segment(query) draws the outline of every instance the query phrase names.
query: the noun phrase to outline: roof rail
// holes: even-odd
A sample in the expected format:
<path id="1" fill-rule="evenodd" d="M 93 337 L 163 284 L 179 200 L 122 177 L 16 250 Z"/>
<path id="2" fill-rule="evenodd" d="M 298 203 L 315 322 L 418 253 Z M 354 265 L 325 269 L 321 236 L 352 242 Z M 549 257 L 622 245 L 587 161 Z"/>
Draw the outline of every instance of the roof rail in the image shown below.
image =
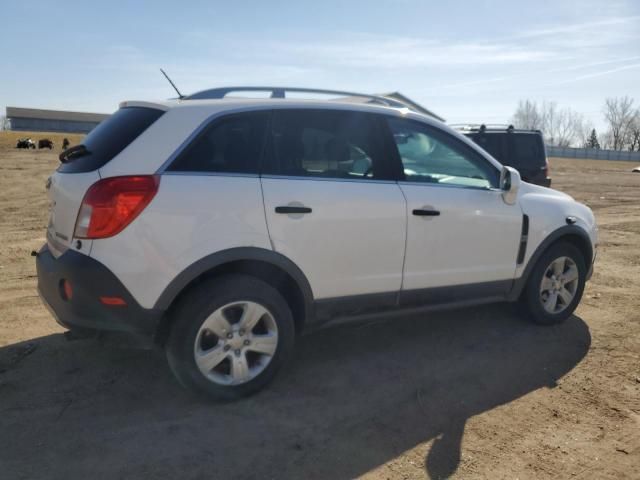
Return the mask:
<path id="1" fill-rule="evenodd" d="M 357 97 L 369 99 L 371 103 L 378 103 L 387 106 L 398 108 L 411 108 L 403 102 L 382 96 L 344 91 L 294 87 L 268 87 L 246 86 L 241 86 L 237 87 L 223 87 L 204 90 L 184 97 L 185 100 L 210 99 L 221 99 L 230 93 L 235 92 L 271 92 L 270 98 L 286 98 L 286 92 L 291 92 L 312 93 L 343 96 L 350 97 Z"/>
<path id="2" fill-rule="evenodd" d="M 484 132 L 488 130 L 495 131 L 499 131 L 504 130 L 508 132 L 531 132 L 542 133 L 540 129 L 536 129 L 516 128 L 511 124 L 507 125 L 508 124 L 448 124 L 448 126 L 457 130 L 463 131 L 467 131 L 476 132 L 474 131 Z"/>
<path id="3" fill-rule="evenodd" d="M 514 129 L 513 125 L 509 124 L 453 124 L 449 124 L 449 127 L 463 129 L 485 129 L 490 128 L 497 129 L 501 128 L 502 129 Z"/>

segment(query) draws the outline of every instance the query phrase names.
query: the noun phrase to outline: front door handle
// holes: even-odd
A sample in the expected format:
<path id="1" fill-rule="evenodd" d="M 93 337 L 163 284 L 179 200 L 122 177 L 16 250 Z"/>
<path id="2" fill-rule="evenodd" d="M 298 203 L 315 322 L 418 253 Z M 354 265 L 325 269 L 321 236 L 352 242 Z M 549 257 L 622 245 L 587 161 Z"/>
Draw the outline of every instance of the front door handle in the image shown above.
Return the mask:
<path id="1" fill-rule="evenodd" d="M 297 206 L 275 206 L 275 212 L 281 214 L 304 214 L 311 213 L 312 211 L 311 207 Z"/>
<path id="2" fill-rule="evenodd" d="M 438 216 L 440 215 L 440 211 L 436 210 L 428 209 L 415 209 L 412 211 L 413 215 L 420 216 Z"/>

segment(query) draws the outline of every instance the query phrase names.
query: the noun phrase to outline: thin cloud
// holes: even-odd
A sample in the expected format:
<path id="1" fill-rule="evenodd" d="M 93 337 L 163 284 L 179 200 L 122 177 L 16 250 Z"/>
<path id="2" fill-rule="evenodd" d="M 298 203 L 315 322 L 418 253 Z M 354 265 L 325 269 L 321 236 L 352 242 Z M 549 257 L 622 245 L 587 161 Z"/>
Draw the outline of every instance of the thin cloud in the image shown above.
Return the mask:
<path id="1" fill-rule="evenodd" d="M 557 60 L 564 57 L 551 51 L 508 44 L 481 42 L 455 43 L 405 37 L 369 36 L 364 37 L 347 35 L 341 38 L 332 40 L 328 42 L 272 43 L 269 50 L 277 56 L 302 59 L 316 63 L 357 68 L 395 69 L 400 68 L 415 68 L 433 66 L 464 66 L 521 63 Z"/>
<path id="2" fill-rule="evenodd" d="M 635 63 L 637 64 L 628 65 L 604 71 L 587 74 L 583 75 L 570 79 L 565 80 L 560 82 L 556 82 L 549 85 L 561 85 L 565 84 L 572 83 L 583 80 L 612 74 L 617 72 L 636 68 L 640 67 L 640 63 Z"/>
<path id="3" fill-rule="evenodd" d="M 530 29 L 519 34 L 513 36 L 513 38 L 529 38 L 551 36 L 570 33 L 581 32 L 599 27 L 610 26 L 624 24 L 632 24 L 637 23 L 640 19 L 640 15 L 634 16 L 614 17 L 597 21 L 584 22 L 575 24 L 563 25 L 559 25 L 551 27 Z"/>

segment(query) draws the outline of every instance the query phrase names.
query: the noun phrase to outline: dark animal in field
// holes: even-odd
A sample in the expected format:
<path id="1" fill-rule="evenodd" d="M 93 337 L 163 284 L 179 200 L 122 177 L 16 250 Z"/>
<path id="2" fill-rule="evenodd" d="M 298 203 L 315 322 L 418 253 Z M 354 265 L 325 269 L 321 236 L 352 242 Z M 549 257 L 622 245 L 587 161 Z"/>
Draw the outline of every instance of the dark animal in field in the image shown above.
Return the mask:
<path id="1" fill-rule="evenodd" d="M 48 139 L 40 139 L 38 142 L 38 149 L 47 148 L 51 150 L 53 147 L 54 146 L 52 141 Z"/>
<path id="2" fill-rule="evenodd" d="M 68 139 L 68 138 L 65 137 L 63 140 L 62 146 L 62 150 L 65 150 L 69 148 L 70 143 Z"/>
<path id="3" fill-rule="evenodd" d="M 21 138 L 23 139 L 19 139 L 16 145 L 16 148 L 23 149 L 27 149 L 32 148 L 30 149 L 35 149 L 36 147 L 35 143 L 29 138 Z"/>

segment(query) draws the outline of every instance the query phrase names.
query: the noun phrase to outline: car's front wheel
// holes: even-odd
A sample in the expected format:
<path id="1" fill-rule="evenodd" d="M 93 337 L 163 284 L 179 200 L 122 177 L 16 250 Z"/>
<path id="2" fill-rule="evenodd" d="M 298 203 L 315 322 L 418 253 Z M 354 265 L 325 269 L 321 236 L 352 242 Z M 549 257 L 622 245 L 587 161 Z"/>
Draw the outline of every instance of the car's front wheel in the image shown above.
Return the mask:
<path id="1" fill-rule="evenodd" d="M 567 319 L 574 311 L 581 300 L 586 280 L 587 271 L 584 258 L 580 250 L 570 243 L 561 242 L 551 246 L 540 258 L 533 269 L 521 298 L 521 302 L 531 320 L 536 323 L 549 325 L 559 323 Z"/>
<path id="2" fill-rule="evenodd" d="M 183 297 L 174 313 L 174 321 L 166 348 L 169 365 L 180 382 L 186 387 L 216 399 L 233 399 L 252 394 L 264 387 L 275 375 L 292 350 L 295 336 L 294 324 L 290 308 L 277 290 L 259 279 L 244 275 L 228 275 L 203 282 Z"/>

